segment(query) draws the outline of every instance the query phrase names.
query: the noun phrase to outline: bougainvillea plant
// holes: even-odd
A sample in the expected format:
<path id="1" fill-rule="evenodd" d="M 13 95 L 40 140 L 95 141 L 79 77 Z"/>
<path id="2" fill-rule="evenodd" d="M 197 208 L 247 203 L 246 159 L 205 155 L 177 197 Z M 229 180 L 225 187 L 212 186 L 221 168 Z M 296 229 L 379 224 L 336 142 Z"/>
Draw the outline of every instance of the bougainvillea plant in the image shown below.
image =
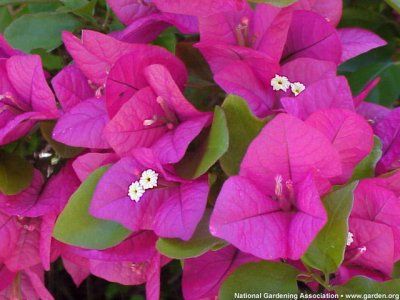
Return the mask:
<path id="1" fill-rule="evenodd" d="M 273 298 L 280 294 L 326 298 L 343 297 L 348 294 L 400 294 L 400 129 L 398 44 L 400 8 L 396 2 L 324 0 L 183 0 L 31 1 L 0 0 L 0 83 L 0 299 L 194 299 Z"/>

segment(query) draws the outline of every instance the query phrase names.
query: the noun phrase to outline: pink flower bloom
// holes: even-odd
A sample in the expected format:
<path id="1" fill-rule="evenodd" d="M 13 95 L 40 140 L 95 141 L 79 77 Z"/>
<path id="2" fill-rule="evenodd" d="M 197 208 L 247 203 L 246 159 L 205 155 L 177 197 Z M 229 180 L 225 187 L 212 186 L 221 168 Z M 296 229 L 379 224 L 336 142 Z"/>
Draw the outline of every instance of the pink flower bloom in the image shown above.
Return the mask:
<path id="1" fill-rule="evenodd" d="M 86 30 L 82 30 L 81 40 L 68 32 L 63 32 L 63 41 L 69 53 L 73 58 L 76 65 L 85 76 L 89 80 L 100 87 L 105 83 L 109 71 L 116 61 L 125 54 L 146 47 L 145 45 L 140 45 L 124 43 L 106 35 L 94 31 Z"/>
<path id="2" fill-rule="evenodd" d="M 38 218 L 30 218 L 9 216 L 0 212 L 0 260 L 10 271 L 17 272 L 37 265 L 41 263 L 39 245 L 41 220 Z"/>
<path id="3" fill-rule="evenodd" d="M 0 248 L 0 261 L 3 259 L 8 268 L 14 271 L 22 269 L 41 263 L 46 270 L 50 270 L 50 263 L 56 259 L 59 255 L 59 249 L 56 241 L 52 239 L 52 232 L 57 217 L 64 207 L 70 197 L 78 187 L 80 183 L 73 170 L 70 162 L 67 165 L 49 179 L 45 185 L 43 185 L 43 178 L 39 171 L 35 171 L 34 178 L 30 186 L 19 194 L 12 196 L 0 195 L 0 212 L 2 217 L 0 221 L 0 239 L 1 243 L 5 248 Z"/>
<path id="4" fill-rule="evenodd" d="M 343 75 L 338 77 L 332 77 L 319 81 L 305 89 L 302 93 L 295 97 L 285 97 L 281 99 L 282 107 L 289 113 L 304 120 L 311 114 L 320 110 L 337 108 L 338 109 L 343 109 L 353 111 L 355 110 L 350 88 L 346 79 Z"/>
<path id="5" fill-rule="evenodd" d="M 288 97 L 293 95 L 277 95 L 272 90 L 269 83 L 276 74 L 281 75 L 285 64 L 301 59 L 307 59 L 321 60 L 326 64 L 332 61 L 334 73 L 337 65 L 346 60 L 377 47 L 384 45 L 384 41 L 374 34 L 360 29 L 344 29 L 339 32 L 334 28 L 340 18 L 341 12 L 341 1 L 300 1 L 286 8 L 279 8 L 265 4 L 258 4 L 254 11 L 247 5 L 243 6 L 241 10 L 222 10 L 212 15 L 206 15 L 199 18 L 201 42 L 197 46 L 210 64 L 216 82 L 228 93 L 236 94 L 247 100 L 254 113 L 261 117 L 268 115 L 272 109 L 280 106 L 279 100 L 277 104 L 275 98 Z M 321 80 L 320 84 L 309 87 L 306 83 L 289 78 L 292 83 L 296 82 L 302 85 L 310 96 L 300 95 L 302 99 L 298 101 L 285 99 L 283 106 L 291 113 L 300 116 L 302 108 L 302 102 L 310 102 L 304 106 L 317 106 L 310 97 L 328 94 L 327 100 L 323 101 L 321 107 L 326 108 L 334 107 L 352 109 L 353 105 L 350 100 L 351 92 L 344 78 L 335 78 L 325 81 L 326 77 L 321 77 L 313 81 Z M 354 41 L 347 37 L 353 33 L 358 38 Z M 340 96 L 335 95 L 336 89 L 341 92 Z M 278 66 L 279 61 L 282 65 L 282 71 Z M 308 69 L 315 68 L 313 63 Z M 316 103 L 322 102 L 316 99 Z"/>
<path id="6" fill-rule="evenodd" d="M 222 11 L 239 10 L 243 9 L 243 8 L 246 3 L 244 0 L 192 0 L 188 1 L 182 0 L 153 0 L 153 2 L 157 7 L 159 9 L 164 12 L 196 16 L 205 16 L 214 14 Z"/>
<path id="7" fill-rule="evenodd" d="M 229 178 L 225 183 L 217 200 L 210 224 L 212 234 L 228 241 L 241 250 L 265 259 L 287 258 L 295 260 L 301 257 L 325 223 L 327 218 L 325 210 L 320 199 L 320 193 L 325 192 L 330 188 L 325 179 L 334 178 L 342 173 L 339 155 L 329 140 L 316 130 L 290 115 L 281 114 L 267 124 L 260 134 L 251 144 L 242 162 L 239 175 Z"/>
<path id="8" fill-rule="evenodd" d="M 242 10 L 222 11 L 213 15 L 199 18 L 201 43 L 215 45 L 226 45 L 248 47 L 263 52 L 268 55 L 276 61 L 280 60 L 287 37 L 288 32 L 291 21 L 291 9 L 283 9 L 270 5 L 257 5 L 256 9 L 253 11 L 247 3 Z"/>
<path id="9" fill-rule="evenodd" d="M 197 111 L 184 97 L 169 71 L 163 65 L 151 65 L 144 70 L 144 75 L 150 87 L 142 88 L 131 98 L 121 108 L 115 116 L 106 127 L 104 133 L 105 137 L 116 153 L 122 156 L 131 155 L 135 149 L 142 147 L 148 147 L 153 149 L 159 159 L 163 163 L 174 163 L 179 161 L 184 155 L 189 145 L 200 133 L 203 128 L 209 125 L 211 118 L 211 114 Z M 131 122 L 126 122 L 128 117 Z"/>
<path id="10" fill-rule="evenodd" d="M 9 271 L 5 266 L 0 264 L 0 276 L 1 280 L 0 285 L 0 298 L 5 299 L 13 299 L 52 300 L 54 299 L 50 293 L 47 290 L 44 283 L 44 274 L 43 269 L 39 266 L 32 267 L 16 273 Z"/>
<path id="11" fill-rule="evenodd" d="M 102 134 L 105 124 L 109 121 L 104 98 L 101 97 L 101 87 L 96 86 L 89 81 L 76 65 L 69 65 L 61 71 L 53 78 L 52 83 L 54 89 L 63 109 L 64 113 L 59 119 L 53 132 L 53 138 L 58 141 L 71 146 L 92 148 L 97 149 L 106 149 L 110 147 L 103 137 Z"/>
<path id="12" fill-rule="evenodd" d="M 334 183 L 338 184 L 342 184 L 349 180 L 352 175 L 354 168 L 371 152 L 374 143 L 373 132 L 371 127 L 362 117 L 355 113 L 347 110 L 337 109 L 331 109 L 329 110 L 321 110 L 314 113 L 306 120 L 306 124 L 315 128 L 325 135 L 331 142 L 334 147 L 338 152 L 342 163 L 342 175 L 334 180 Z"/>
<path id="13" fill-rule="evenodd" d="M 53 81 L 53 85 L 64 109 L 65 113 L 59 120 L 53 132 L 53 139 L 72 146 L 96 149 L 108 149 L 110 141 L 114 146 L 118 138 L 110 140 L 103 137 L 103 131 L 109 120 L 109 116 L 114 117 L 122 106 L 139 90 L 149 85 L 144 73 L 146 67 L 152 64 L 161 64 L 170 70 L 173 78 L 179 88 L 183 88 L 187 78 L 186 70 L 182 62 L 166 50 L 155 46 L 123 43 L 110 37 L 90 31 L 83 31 L 82 36 L 82 43 L 69 33 L 64 33 L 64 40 L 68 50 L 75 60 L 76 65 L 69 66 L 60 72 Z M 117 147 L 117 153 L 126 153 Z M 99 43 L 108 47 L 98 48 Z M 105 98 L 103 95 L 105 85 Z"/>
<path id="14" fill-rule="evenodd" d="M 23 55 L 16 51 L 6 44 L 1 36 L 1 49 L 4 51 L 3 56 L 0 60 L 0 146 L 14 141 L 27 134 L 38 120 L 42 120 L 53 119 L 57 117 L 58 113 L 53 93 L 47 84 L 45 76 L 42 67 L 40 57 L 36 55 Z"/>
<path id="15" fill-rule="evenodd" d="M 106 84 L 105 94 L 107 105 L 107 109 L 111 118 L 115 116 L 124 103 L 125 103 L 137 92 L 143 88 L 150 86 L 146 74 L 147 67 L 157 64 L 165 67 L 169 72 L 173 80 L 173 85 L 177 85 L 179 89 L 183 90 L 187 80 L 187 72 L 183 63 L 177 58 L 163 48 L 152 46 L 142 45 L 142 47 L 120 57 L 113 65 L 109 72 Z"/>
<path id="16" fill-rule="evenodd" d="M 382 157 L 377 166 L 377 173 L 380 174 L 393 170 L 400 167 L 400 122 L 400 108 L 396 108 L 388 114 L 385 115 L 380 121 L 376 123 L 375 128 L 375 132 L 382 142 L 382 151 L 383 149 Z"/>
<path id="17" fill-rule="evenodd" d="M 287 40 L 282 58 L 285 61 L 300 57 L 306 57 L 335 62 L 336 64 L 340 63 L 342 49 L 341 48 L 341 42 L 338 34 L 333 26 L 322 17 L 314 12 L 304 11 L 298 11 L 293 13 L 292 21 L 288 33 Z"/>
<path id="18" fill-rule="evenodd" d="M 109 145 L 103 137 L 103 131 L 109 120 L 104 99 L 90 98 L 78 104 L 66 113 L 60 117 L 53 131 L 52 135 L 55 140 L 68 145 L 78 147 L 83 147 L 95 149 L 108 149 Z"/>
<path id="19" fill-rule="evenodd" d="M 57 98 L 61 105 L 64 112 L 68 112 L 77 105 L 87 99 L 95 97 L 95 91 L 94 87 L 90 85 L 89 81 L 76 65 L 68 65 L 63 69 L 53 78 L 51 82 Z"/>
<path id="20" fill-rule="evenodd" d="M 205 210 L 209 188 L 206 176 L 192 181 L 183 180 L 171 174 L 169 169 L 164 168 L 150 151 L 145 149 L 141 149 L 132 157 L 125 157 L 111 167 L 104 175 L 98 183 L 90 208 L 90 212 L 94 217 L 115 221 L 134 231 L 143 230 L 152 230 L 160 237 L 190 239 Z M 142 172 L 150 169 L 158 173 L 158 184 L 153 188 L 145 190 L 137 199 L 132 197 L 130 187 L 134 182 L 139 182 Z"/>
<path id="21" fill-rule="evenodd" d="M 232 246 L 227 246 L 220 250 L 216 251 L 210 251 L 199 257 L 184 260 L 183 271 L 182 287 L 185 300 L 204 299 L 214 299 L 218 294 L 218 292 L 224 280 L 241 265 L 247 263 L 260 260 L 253 256 L 242 252 Z"/>
<path id="22" fill-rule="evenodd" d="M 342 54 L 341 61 L 343 62 L 355 57 L 372 49 L 387 45 L 386 41 L 385 41 L 375 34 L 367 30 L 362 29 L 358 28 L 345 28 L 338 30 L 339 35 L 342 45 Z"/>
<path id="23" fill-rule="evenodd" d="M 363 268 L 374 272 L 378 272 L 386 276 L 391 276 L 394 263 L 400 259 L 400 249 L 398 244 L 400 240 L 400 223 L 399 219 L 400 211 L 400 206 L 397 195 L 385 186 L 381 186 L 385 179 L 377 179 L 367 179 L 360 182 L 355 192 L 354 206 L 349 219 L 349 231 L 353 237 L 348 244 L 346 251 L 344 265 L 347 268 Z"/>
<path id="24" fill-rule="evenodd" d="M 45 185 L 44 183 L 44 179 L 41 173 L 37 170 L 34 171 L 34 176 L 30 186 L 18 194 L 11 196 L 0 194 L 0 210 L 10 215 L 17 215 L 27 217 L 40 217 L 52 212 L 59 213 L 64 207 L 69 198 L 79 185 L 79 181 L 76 176 L 70 162 L 67 165 L 49 179 Z"/>
<path id="25" fill-rule="evenodd" d="M 97 169 L 102 166 L 113 163 L 118 162 L 119 158 L 116 154 L 112 153 L 87 153 L 76 158 L 72 164 L 74 170 L 81 182 L 85 181 L 87 177 Z"/>
<path id="26" fill-rule="evenodd" d="M 169 259 L 160 255 L 156 250 L 155 245 L 157 238 L 152 232 L 146 231 L 141 231 L 133 234 L 119 245 L 105 250 L 87 250 L 66 245 L 63 247 L 62 256 L 65 268 L 78 286 L 90 273 L 94 275 L 112 282 L 115 282 L 126 285 L 138 285 L 146 282 L 146 291 L 147 299 L 159 299 L 160 285 L 160 271 L 162 266 L 169 262 Z"/>
<path id="27" fill-rule="evenodd" d="M 189 34 L 197 33 L 198 29 L 198 23 L 196 17 L 179 14 L 173 14 L 159 11 L 152 1 L 120 0 L 107 0 L 108 3 L 117 16 L 127 27 L 127 28 L 117 33 L 112 33 L 113 36 L 124 41 L 138 43 L 146 43 L 151 41 L 157 37 L 162 30 L 172 25 L 177 27 L 182 33 Z"/>
<path id="28" fill-rule="evenodd" d="M 300 9 L 312 11 L 324 17 L 326 21 L 327 21 L 336 27 L 338 24 L 342 15 L 342 11 L 343 1 L 339 0 L 302 0 L 295 2 L 291 7 L 295 9 Z"/>
<path id="29" fill-rule="evenodd" d="M 34 172 L 32 181 L 30 185 L 26 189 L 15 195 L 7 195 L 0 193 L 0 210 L 10 215 L 17 215 L 35 217 L 42 214 L 37 215 L 32 209 L 35 210 L 38 200 L 41 191 L 44 184 L 44 180 L 43 176 L 40 171 L 35 169 Z"/>
<path id="30" fill-rule="evenodd" d="M 201 52 L 209 64 L 214 75 L 214 79 L 218 85 L 228 93 L 239 95 L 245 99 L 254 113 L 258 116 L 263 117 L 269 114 L 274 105 L 274 96 L 270 82 L 273 77 L 279 72 L 279 65 L 269 56 L 263 52 L 244 47 L 220 44 L 206 43 L 199 43 L 195 45 Z"/>

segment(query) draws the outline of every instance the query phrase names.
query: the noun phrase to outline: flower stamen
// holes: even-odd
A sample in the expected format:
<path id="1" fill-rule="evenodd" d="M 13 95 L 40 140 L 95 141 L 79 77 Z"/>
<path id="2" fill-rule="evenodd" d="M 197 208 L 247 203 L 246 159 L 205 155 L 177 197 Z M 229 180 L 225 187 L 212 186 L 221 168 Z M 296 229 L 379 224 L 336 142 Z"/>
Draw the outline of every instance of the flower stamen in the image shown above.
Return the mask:
<path id="1" fill-rule="evenodd" d="M 291 90 L 295 96 L 297 96 L 302 92 L 305 90 L 305 85 L 303 85 L 303 84 L 299 82 L 294 82 L 296 83 L 291 83 Z"/>
<path id="2" fill-rule="evenodd" d="M 139 202 L 145 191 L 138 181 L 134 181 L 129 187 L 128 195 L 132 201 Z"/>
<path id="3" fill-rule="evenodd" d="M 244 16 L 241 20 L 241 21 L 236 27 L 235 33 L 236 35 L 237 41 L 240 46 L 248 46 L 248 35 L 249 29 L 248 31 L 249 25 L 249 18 L 245 17 Z"/>
<path id="4" fill-rule="evenodd" d="M 272 86 L 274 91 L 278 91 L 281 90 L 285 92 L 289 89 L 290 85 L 290 82 L 287 77 L 278 75 L 276 74 L 274 78 L 271 81 L 271 86 Z"/>
<path id="5" fill-rule="evenodd" d="M 160 96 L 158 96 L 156 101 L 161 107 L 164 112 L 166 118 L 169 122 L 174 124 L 178 124 L 179 122 L 175 114 L 169 107 L 166 101 Z"/>
<path id="6" fill-rule="evenodd" d="M 147 170 L 143 172 L 139 181 L 140 184 L 144 190 L 150 189 L 156 187 L 157 187 L 158 179 L 158 173 L 150 169 Z"/>

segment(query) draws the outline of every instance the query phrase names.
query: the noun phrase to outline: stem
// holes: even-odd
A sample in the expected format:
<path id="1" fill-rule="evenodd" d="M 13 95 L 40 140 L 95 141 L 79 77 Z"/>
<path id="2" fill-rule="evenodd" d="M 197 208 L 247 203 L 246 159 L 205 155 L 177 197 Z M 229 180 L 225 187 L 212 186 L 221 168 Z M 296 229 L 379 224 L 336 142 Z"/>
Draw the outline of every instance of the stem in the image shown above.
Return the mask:
<path id="1" fill-rule="evenodd" d="M 327 277 L 325 273 L 325 279 L 324 280 L 318 275 L 313 272 L 308 266 L 304 264 L 310 276 L 317 282 L 327 290 L 330 291 L 332 290 L 332 288 L 329 283 L 329 277 L 328 275 Z"/>
<path id="2" fill-rule="evenodd" d="M 110 16 L 110 8 L 107 4 L 106 6 L 106 13 L 104 21 L 102 25 L 103 29 L 104 28 L 107 26 Z"/>

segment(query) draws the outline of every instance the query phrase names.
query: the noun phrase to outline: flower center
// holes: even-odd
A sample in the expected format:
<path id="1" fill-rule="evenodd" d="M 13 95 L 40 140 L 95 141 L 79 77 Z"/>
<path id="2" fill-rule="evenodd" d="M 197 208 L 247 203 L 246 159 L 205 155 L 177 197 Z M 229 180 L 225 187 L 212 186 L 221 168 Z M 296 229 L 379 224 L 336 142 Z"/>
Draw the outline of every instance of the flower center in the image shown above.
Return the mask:
<path id="1" fill-rule="evenodd" d="M 280 206 L 280 208 L 284 211 L 290 211 L 294 208 L 295 198 L 293 183 L 291 180 L 287 180 L 283 186 L 283 178 L 279 173 L 275 178 L 275 198 L 278 202 Z"/>
<path id="2" fill-rule="evenodd" d="M 355 261 L 359 258 L 367 251 L 367 247 L 366 246 L 362 246 L 355 249 L 351 250 L 353 252 L 350 256 L 346 261 L 345 263 L 346 265 L 350 264 Z"/>
<path id="3" fill-rule="evenodd" d="M 272 78 L 270 83 L 273 88 L 274 91 L 279 91 L 281 90 L 285 92 L 288 90 L 291 84 L 287 77 L 276 74 L 274 78 L 273 79 Z"/>
<path id="4" fill-rule="evenodd" d="M 141 176 L 139 180 L 134 182 L 129 186 L 128 193 L 129 198 L 133 201 L 138 202 L 139 202 L 141 198 L 145 193 L 145 191 L 157 187 L 159 174 L 154 171 L 154 170 L 149 169 L 147 170 L 142 172 Z"/>
<path id="5" fill-rule="evenodd" d="M 179 120 L 175 114 L 170 108 L 167 103 L 162 97 L 158 96 L 156 101 L 160 106 L 164 113 L 164 116 L 159 116 L 155 115 L 150 119 L 145 119 L 142 124 L 146 127 L 152 126 L 159 127 L 165 126 L 168 130 L 171 130 L 175 128 L 175 125 L 179 124 Z"/>
<path id="6" fill-rule="evenodd" d="M 128 195 L 132 201 L 139 202 L 142 196 L 144 195 L 145 191 L 138 181 L 135 181 L 129 186 Z"/>
<path id="7" fill-rule="evenodd" d="M 291 83 L 291 90 L 295 96 L 297 96 L 302 92 L 305 90 L 305 85 L 303 85 L 303 84 L 299 82 L 294 82 L 296 83 Z"/>
<path id="8" fill-rule="evenodd" d="M 17 103 L 19 102 L 14 98 L 12 94 L 8 92 L 4 92 L 6 93 L 0 95 L 0 113 L 6 110 L 10 111 L 14 113 L 20 113 L 26 110 L 28 110 L 28 108 L 24 108 L 21 103 Z"/>
<path id="9" fill-rule="evenodd" d="M 157 187 L 158 177 L 158 173 L 150 169 L 143 172 L 139 181 L 140 184 L 145 190 L 155 188 L 153 187 Z"/>
<path id="10" fill-rule="evenodd" d="M 32 224 L 32 219 L 25 217 L 21 216 L 17 216 L 17 222 L 22 225 L 23 229 L 24 229 L 31 232 L 32 230 L 33 232 L 36 228 L 35 224 Z"/>
<path id="11" fill-rule="evenodd" d="M 276 74 L 274 78 L 272 78 L 270 83 L 273 88 L 274 91 L 279 91 L 281 90 L 285 92 L 290 88 L 292 92 L 295 96 L 297 96 L 306 89 L 305 85 L 299 82 L 297 82 L 291 83 L 287 77 Z"/>
<path id="12" fill-rule="evenodd" d="M 235 31 L 237 41 L 240 46 L 248 46 L 250 45 L 249 36 L 249 18 L 245 17 L 243 17 L 238 25 L 236 26 Z"/>

